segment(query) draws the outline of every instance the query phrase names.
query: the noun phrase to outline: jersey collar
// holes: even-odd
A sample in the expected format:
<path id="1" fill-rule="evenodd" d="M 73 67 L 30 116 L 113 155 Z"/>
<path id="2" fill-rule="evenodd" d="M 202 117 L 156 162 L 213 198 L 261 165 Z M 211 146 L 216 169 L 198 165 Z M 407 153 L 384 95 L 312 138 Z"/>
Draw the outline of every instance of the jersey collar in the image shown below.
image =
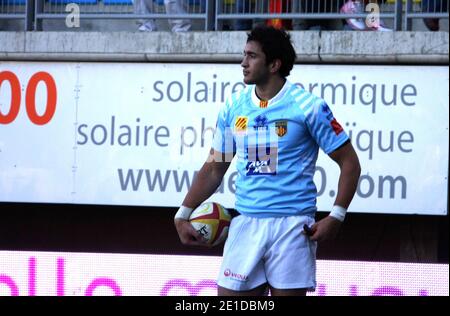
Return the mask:
<path id="1" fill-rule="evenodd" d="M 273 105 L 280 101 L 284 96 L 292 85 L 287 79 L 286 81 L 282 88 L 272 99 L 268 100 L 260 100 L 256 94 L 256 85 L 253 85 L 251 94 L 252 102 L 254 105 L 260 108 L 265 108 Z"/>

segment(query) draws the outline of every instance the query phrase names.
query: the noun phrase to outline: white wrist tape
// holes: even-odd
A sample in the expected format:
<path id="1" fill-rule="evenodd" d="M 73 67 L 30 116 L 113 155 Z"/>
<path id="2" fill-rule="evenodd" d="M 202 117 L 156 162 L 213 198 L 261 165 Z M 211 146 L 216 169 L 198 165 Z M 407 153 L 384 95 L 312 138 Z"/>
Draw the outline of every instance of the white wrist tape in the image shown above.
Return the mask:
<path id="1" fill-rule="evenodd" d="M 174 219 L 180 219 L 189 220 L 189 218 L 193 210 L 193 209 L 188 207 L 182 206 L 181 206 L 175 215 Z"/>
<path id="2" fill-rule="evenodd" d="M 342 222 L 344 221 L 347 210 L 347 209 L 338 205 L 334 205 L 329 215 L 337 219 Z"/>

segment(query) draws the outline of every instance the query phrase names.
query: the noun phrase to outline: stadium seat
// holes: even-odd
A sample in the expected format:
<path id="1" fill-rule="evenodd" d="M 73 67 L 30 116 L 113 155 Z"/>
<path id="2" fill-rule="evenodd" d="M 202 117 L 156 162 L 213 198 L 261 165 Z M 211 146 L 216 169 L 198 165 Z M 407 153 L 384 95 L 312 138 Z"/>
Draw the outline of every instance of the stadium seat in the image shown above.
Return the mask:
<path id="1" fill-rule="evenodd" d="M 103 0 L 103 3 L 106 5 L 131 5 L 133 4 L 133 0 Z"/>
<path id="2" fill-rule="evenodd" d="M 48 0 L 49 3 L 54 4 L 67 4 L 71 3 L 80 4 L 95 4 L 100 0 Z"/>

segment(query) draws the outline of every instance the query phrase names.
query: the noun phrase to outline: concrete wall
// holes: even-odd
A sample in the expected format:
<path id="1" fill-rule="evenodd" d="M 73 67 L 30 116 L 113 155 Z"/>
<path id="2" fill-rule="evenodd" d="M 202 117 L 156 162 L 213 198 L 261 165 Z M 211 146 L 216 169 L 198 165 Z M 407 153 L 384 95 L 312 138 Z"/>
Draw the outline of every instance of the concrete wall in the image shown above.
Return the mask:
<path id="1" fill-rule="evenodd" d="M 175 62 L 239 62 L 246 38 L 246 32 L 192 32 L 182 33 L 160 32 L 143 33 L 129 32 L 0 32 L 0 60 L 31 60 L 64 61 Z M 292 37 L 298 56 L 298 63 L 354 63 L 371 64 L 375 63 L 390 64 L 447 64 L 449 60 L 449 32 L 354 32 L 332 31 L 327 32 L 311 31 L 292 31 Z"/>

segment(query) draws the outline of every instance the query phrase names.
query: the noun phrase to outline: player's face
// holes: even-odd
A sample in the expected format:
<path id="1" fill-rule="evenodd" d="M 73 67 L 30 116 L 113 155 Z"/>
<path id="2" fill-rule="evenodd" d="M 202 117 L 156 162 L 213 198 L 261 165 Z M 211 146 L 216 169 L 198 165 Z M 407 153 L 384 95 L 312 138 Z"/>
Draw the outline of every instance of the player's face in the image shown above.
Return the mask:
<path id="1" fill-rule="evenodd" d="M 264 52 L 263 52 L 259 43 L 254 41 L 250 41 L 245 45 L 244 52 L 244 57 L 241 63 L 242 68 L 243 66 L 244 83 L 249 84 L 261 84 L 265 83 L 268 79 L 270 74 L 269 67 L 266 63 L 266 58 Z"/>

